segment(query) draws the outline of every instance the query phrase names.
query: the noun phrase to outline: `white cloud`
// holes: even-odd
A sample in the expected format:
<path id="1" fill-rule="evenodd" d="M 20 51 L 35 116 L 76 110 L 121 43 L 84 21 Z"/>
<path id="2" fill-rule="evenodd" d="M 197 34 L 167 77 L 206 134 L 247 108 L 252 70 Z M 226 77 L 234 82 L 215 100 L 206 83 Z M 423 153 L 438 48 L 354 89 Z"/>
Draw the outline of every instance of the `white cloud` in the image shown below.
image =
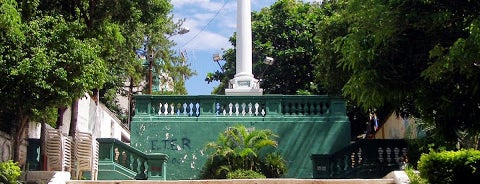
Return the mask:
<path id="1" fill-rule="evenodd" d="M 185 5 L 194 4 L 204 3 L 208 3 L 210 1 L 208 0 L 171 0 L 171 4 L 173 4 L 175 8 L 179 8 Z"/>
<path id="2" fill-rule="evenodd" d="M 215 63 L 212 63 L 212 54 L 221 52 L 221 48 L 233 48 L 229 41 L 229 37 L 236 31 L 236 18 L 237 0 L 170 0 L 174 7 L 173 11 L 174 19 L 180 19 L 187 18 L 183 26 L 189 28 L 190 32 L 184 35 L 177 35 L 171 38 L 177 43 L 177 49 L 187 52 L 188 57 L 188 61 L 191 65 L 192 69 L 198 72 L 198 75 L 186 81 L 186 86 L 189 94 L 198 95 L 204 95 L 209 94 L 218 83 L 208 84 L 203 80 L 207 72 L 212 72 L 219 69 Z M 256 11 L 269 6 L 276 2 L 276 0 L 251 0 L 252 11 Z M 322 0 L 306 0 L 303 2 L 319 2 Z"/>
<path id="3" fill-rule="evenodd" d="M 228 40 L 231 35 L 224 35 L 217 32 L 213 32 L 208 30 L 204 30 L 202 31 L 198 29 L 193 29 L 187 34 L 183 35 L 179 35 L 175 37 L 172 37 L 177 44 L 177 47 L 181 49 L 198 50 L 202 51 L 217 50 L 220 48 L 228 48 L 232 47 Z"/>
<path id="4" fill-rule="evenodd" d="M 177 47 L 186 47 L 192 49 L 198 49 L 202 50 L 217 49 L 221 47 L 232 47 L 228 40 L 236 30 L 236 18 L 237 0 L 172 0 L 171 2 L 174 6 L 174 17 L 177 19 L 186 18 L 186 21 L 183 26 L 189 28 L 190 32 L 186 35 L 177 36 L 173 38 L 177 43 Z M 275 0 L 251 0 L 253 11 L 260 10 L 261 8 L 269 6 L 277 1 Z M 320 2 L 323 0 L 304 0 L 304 2 Z"/>
<path id="5" fill-rule="evenodd" d="M 189 28 L 190 32 L 186 35 L 176 36 L 174 39 L 180 49 L 190 49 L 207 51 L 213 49 L 217 50 L 219 48 L 232 47 L 228 40 L 235 30 L 236 24 L 235 25 L 236 14 L 236 0 L 223 0 L 219 1 L 205 0 L 172 0 L 172 4 L 174 5 L 174 15 L 175 19 L 187 18 L 183 26 Z"/>
<path id="6" fill-rule="evenodd" d="M 186 8 L 193 8 L 205 11 L 216 11 L 222 7 L 224 3 L 232 3 L 228 1 L 233 1 L 231 0 L 219 0 L 221 1 L 215 0 L 217 1 L 211 0 L 172 0 L 171 2 L 175 8 L 179 9 Z"/>

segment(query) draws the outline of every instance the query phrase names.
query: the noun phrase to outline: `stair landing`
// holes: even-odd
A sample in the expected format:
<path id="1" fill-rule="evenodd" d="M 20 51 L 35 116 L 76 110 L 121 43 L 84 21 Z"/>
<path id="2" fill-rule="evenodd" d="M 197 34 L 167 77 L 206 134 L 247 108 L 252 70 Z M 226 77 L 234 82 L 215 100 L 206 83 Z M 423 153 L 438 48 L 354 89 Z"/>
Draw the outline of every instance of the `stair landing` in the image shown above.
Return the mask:
<path id="1" fill-rule="evenodd" d="M 66 182 L 66 184 L 396 184 L 395 179 L 234 179 L 230 180 L 224 179 L 226 180 L 178 180 L 156 181 L 135 180 L 123 181 L 109 181 L 107 180 L 101 181 L 71 180 Z"/>
<path id="2" fill-rule="evenodd" d="M 384 177 L 380 179 L 302 179 L 288 178 L 266 179 L 234 179 L 212 180 L 168 180 L 164 181 L 144 180 L 95 180 L 97 181 L 89 180 L 69 180 L 70 176 L 69 172 L 36 171 L 34 172 L 27 172 L 23 178 L 26 183 L 42 183 L 65 184 L 409 184 L 410 182 L 408 177 L 404 171 L 392 171 Z"/>

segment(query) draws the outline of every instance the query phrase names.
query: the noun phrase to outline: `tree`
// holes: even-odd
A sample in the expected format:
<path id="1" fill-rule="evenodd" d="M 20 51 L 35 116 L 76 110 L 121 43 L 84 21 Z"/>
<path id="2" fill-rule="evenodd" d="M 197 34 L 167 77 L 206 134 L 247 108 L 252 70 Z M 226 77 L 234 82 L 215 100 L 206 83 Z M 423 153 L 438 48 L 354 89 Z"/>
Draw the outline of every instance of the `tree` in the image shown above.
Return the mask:
<path id="1" fill-rule="evenodd" d="M 236 71 L 235 66 L 236 66 L 235 61 L 236 54 L 234 49 L 228 49 L 224 51 L 222 58 L 225 62 L 223 65 L 219 65 L 221 69 L 222 70 L 218 70 L 214 72 L 216 73 L 207 73 L 205 80 L 209 83 L 213 81 L 220 81 L 220 82 L 219 86 L 215 87 L 213 91 L 212 90 L 212 94 L 225 94 L 225 88 L 227 88 L 229 84 L 229 80 L 232 79 L 235 74 Z M 234 35 L 228 40 L 234 45 L 235 45 L 236 39 L 236 33 L 234 33 Z"/>
<path id="2" fill-rule="evenodd" d="M 316 3 L 312 4 L 294 0 L 279 0 L 270 7 L 262 9 L 258 12 L 253 12 L 252 18 L 253 48 L 253 74 L 262 81 L 261 85 L 265 93 L 278 94 L 295 94 L 299 93 L 314 94 L 320 93 L 322 89 L 313 83 L 314 79 L 314 57 L 317 53 L 317 49 L 314 38 L 316 25 L 320 18 L 320 6 Z M 223 85 L 217 89 L 216 93 L 221 93 L 235 73 L 235 50 L 227 50 L 223 57 L 226 61 L 222 72 L 218 71 L 207 75 L 206 81 L 221 80 Z M 272 66 L 267 65 L 263 63 L 266 56 L 273 57 L 275 61 Z M 229 41 L 235 46 L 235 34 Z"/>
<path id="3" fill-rule="evenodd" d="M 459 132 L 467 131 L 476 137 L 480 132 L 480 124 L 478 120 L 480 95 L 478 91 L 480 71 L 477 64 L 479 49 L 478 45 L 479 3 L 464 0 L 455 2 L 439 0 L 434 1 L 414 0 L 410 1 L 346 0 L 348 6 L 341 13 L 348 23 L 349 32 L 345 35 L 340 35 L 337 40 L 337 46 L 342 54 L 338 64 L 351 75 L 343 88 L 343 94 L 360 106 L 366 109 L 370 108 L 381 107 L 390 111 L 406 112 L 420 118 L 425 122 L 434 125 L 436 135 L 447 143 L 456 144 L 460 137 Z"/>
<path id="4" fill-rule="evenodd" d="M 244 125 L 237 125 L 228 129 L 222 134 L 220 134 L 218 140 L 215 142 L 211 142 L 206 145 L 206 150 L 212 150 L 214 151 L 210 156 L 202 172 L 202 179 L 221 178 L 226 178 L 226 174 L 238 170 L 252 170 L 263 174 L 268 177 L 282 177 L 286 172 L 286 164 L 280 154 L 271 148 L 276 148 L 277 142 L 272 139 L 278 136 L 269 130 L 248 130 Z"/>
<path id="5" fill-rule="evenodd" d="M 2 120 L 2 127 L 8 128 L 13 127 L 15 154 L 15 160 L 18 160 L 18 147 L 23 139 L 23 133 L 29 120 L 36 118 L 51 119 L 46 117 L 39 117 L 38 114 L 50 114 L 51 108 L 59 108 L 57 127 L 61 122 L 62 114 L 68 105 L 72 105 L 73 109 L 78 99 L 88 93 L 96 97 L 98 93 L 101 100 L 113 101 L 108 94 L 116 94 L 123 86 L 125 81 L 129 79 L 138 82 L 144 72 L 141 64 L 135 54 L 135 48 L 140 48 L 145 36 L 150 36 L 153 40 L 148 44 L 155 45 L 164 45 L 161 49 L 162 59 L 167 62 L 171 61 L 173 52 L 168 49 L 172 46 L 167 37 L 175 27 L 169 15 L 172 7 L 168 1 L 114 1 L 69 1 L 65 0 L 49 1 L 45 0 L 27 1 L 6 0 L 0 2 L 0 53 L 0 73 L 2 86 L 0 93 L 0 99 L 5 103 L 0 109 Z M 76 117 L 74 113 L 70 134 L 74 134 Z M 181 66 L 182 71 L 189 71 L 188 67 Z M 188 77 L 190 73 L 184 73 Z"/>
<path id="6" fill-rule="evenodd" d="M 7 30 L 13 30 L 18 26 L 22 32 L 2 32 L 5 37 L 1 40 L 2 50 L 2 57 L 0 61 L 3 67 L 0 71 L 3 85 L 0 97 L 4 104 L 1 110 L 5 117 L 10 117 L 14 141 L 13 147 L 15 148 L 14 159 L 18 161 L 18 150 L 21 143 L 26 125 L 37 112 L 44 112 L 50 107 L 56 107 L 68 104 L 74 99 L 82 96 L 89 90 L 103 85 L 106 79 L 107 68 L 98 56 L 98 46 L 94 39 L 79 39 L 78 34 L 82 29 L 82 25 L 74 22 L 67 22 L 60 16 L 39 15 L 22 23 L 20 17 L 16 25 L 11 23 Z M 14 9 L 10 9 L 20 15 L 17 9 L 17 4 L 13 1 L 4 1 L 2 7 L 9 5 Z M 10 15 L 0 14 L 4 17 Z"/>
<path id="7" fill-rule="evenodd" d="M 176 89 L 175 94 L 186 94 L 184 80 L 193 75 L 194 73 L 180 56 L 171 49 L 175 44 L 168 38 L 178 33 L 183 21 L 173 22 L 171 14 L 172 6 L 169 1 L 157 0 L 137 0 L 133 1 L 123 0 L 113 2 L 104 0 L 96 1 L 89 1 L 85 0 L 73 1 L 62 0 L 53 2 L 49 1 L 40 1 L 39 10 L 68 17 L 68 21 L 76 21 L 84 24 L 86 29 L 84 30 L 86 38 L 94 38 L 99 42 L 100 48 L 100 54 L 108 66 L 108 80 L 98 91 L 99 100 L 116 113 L 120 115 L 125 114 L 131 114 L 125 112 L 118 106 L 116 98 L 118 94 L 127 95 L 132 95 L 130 90 L 125 90 L 125 82 L 130 80 L 131 88 L 134 86 L 139 86 L 141 81 L 145 79 L 148 68 L 143 66 L 144 60 L 138 58 L 135 51 L 142 48 L 147 49 L 149 53 L 145 53 L 145 57 L 161 61 L 165 64 L 158 66 L 153 66 L 157 72 L 162 71 L 171 73 L 175 80 Z"/>
<path id="8" fill-rule="evenodd" d="M 343 1 L 335 1 L 325 1 L 321 4 L 320 19 L 317 23 L 315 34 L 315 45 L 318 49 L 318 51 L 314 57 L 315 62 L 314 67 L 315 83 L 322 85 L 328 95 L 342 96 L 342 89 L 351 74 L 351 72 L 344 70 L 338 65 L 338 61 L 343 57 L 336 46 L 337 38 L 346 35 L 348 32 L 348 23 L 341 13 L 341 11 L 348 5 Z"/>
<path id="9" fill-rule="evenodd" d="M 253 18 L 252 27 L 254 47 L 254 73 L 258 75 L 268 67 L 268 71 L 258 78 L 262 78 L 262 87 L 266 93 L 279 94 L 295 94 L 299 93 L 308 94 L 314 94 L 325 93 L 314 83 L 314 76 L 313 69 L 315 64 L 314 57 L 318 51 L 314 38 L 316 31 L 316 25 L 321 19 L 320 5 L 316 3 L 312 4 L 294 0 L 282 0 L 276 2 L 272 6 L 253 13 Z M 266 56 L 273 57 L 275 60 L 272 66 L 264 65 L 263 61 Z"/>

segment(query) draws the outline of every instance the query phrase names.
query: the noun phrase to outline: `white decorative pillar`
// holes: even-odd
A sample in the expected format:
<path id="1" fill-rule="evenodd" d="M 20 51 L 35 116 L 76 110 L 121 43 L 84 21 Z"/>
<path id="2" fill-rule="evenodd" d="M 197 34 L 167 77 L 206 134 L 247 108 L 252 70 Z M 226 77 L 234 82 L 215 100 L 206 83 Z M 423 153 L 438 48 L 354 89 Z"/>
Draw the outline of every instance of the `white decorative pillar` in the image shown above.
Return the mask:
<path id="1" fill-rule="evenodd" d="M 258 80 L 254 78 L 252 71 L 252 40 L 251 17 L 251 0 L 237 0 L 237 29 L 236 52 L 236 73 L 233 79 L 230 80 L 228 89 L 225 89 L 225 95 L 262 95 L 264 90 L 260 88 Z"/>

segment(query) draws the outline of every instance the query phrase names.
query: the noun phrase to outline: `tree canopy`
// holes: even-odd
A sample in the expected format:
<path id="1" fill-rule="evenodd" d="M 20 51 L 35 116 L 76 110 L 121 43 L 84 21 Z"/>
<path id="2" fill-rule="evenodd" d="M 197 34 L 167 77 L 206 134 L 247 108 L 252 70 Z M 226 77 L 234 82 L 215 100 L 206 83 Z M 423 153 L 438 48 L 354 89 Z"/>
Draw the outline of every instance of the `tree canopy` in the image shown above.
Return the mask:
<path id="1" fill-rule="evenodd" d="M 380 119 L 393 112 L 399 115 L 419 118 L 417 122 L 434 127 L 433 135 L 452 145 L 463 141 L 461 137 L 477 137 L 480 132 L 479 112 L 480 108 L 479 82 L 480 76 L 479 43 L 480 4 L 469 0 L 452 1 L 440 0 L 330 0 L 315 4 L 292 0 L 281 0 L 258 12 L 253 12 L 254 73 L 256 77 L 262 79 L 262 86 L 266 93 L 289 94 L 317 94 L 340 95 L 348 99 L 350 121 L 371 110 L 381 111 Z M 225 51 L 223 58 L 227 61 L 223 71 L 208 74 L 206 81 L 221 80 L 223 84 L 213 93 L 220 93 L 234 73 L 235 49 Z M 267 66 L 261 62 L 265 56 L 275 57 L 275 64 L 266 70 Z M 471 136 L 461 136 L 466 132 Z M 235 34 L 231 40 L 234 45 Z M 264 75 L 258 75 L 265 70 Z"/>
<path id="2" fill-rule="evenodd" d="M 261 86 L 264 90 L 264 93 L 279 94 L 318 93 L 316 86 L 312 83 L 314 80 L 313 68 L 314 64 L 314 57 L 317 52 L 317 48 L 314 43 L 314 37 L 316 24 L 319 20 L 319 4 L 302 3 L 294 0 L 279 0 L 271 6 L 253 13 L 252 18 L 253 54 L 253 73 L 255 77 L 261 79 Z M 206 81 L 219 80 L 223 84 L 213 93 L 223 93 L 226 86 L 235 73 L 235 49 L 230 49 L 225 51 L 224 56 L 226 63 L 223 67 L 224 71 L 218 71 L 207 75 Z M 272 66 L 263 63 L 265 57 L 270 57 L 274 58 L 274 62 Z M 233 46 L 235 44 L 235 34 L 230 40 Z"/>
<path id="3" fill-rule="evenodd" d="M 135 50 L 141 48 L 148 37 L 147 48 L 156 48 L 156 54 L 151 57 L 164 61 L 163 71 L 175 73 L 178 77 L 178 93 L 185 93 L 183 80 L 193 75 L 187 65 L 176 64 L 183 59 L 170 49 L 174 44 L 168 37 L 174 34 L 179 25 L 173 22 L 171 15 L 172 6 L 169 1 L 155 0 L 88 1 L 84 0 L 75 1 L 61 0 L 6 0 L 0 2 L 0 77 L 0 99 L 4 104 L 0 109 L 2 128 L 15 133 L 15 140 L 21 141 L 26 123 L 39 114 L 46 115 L 53 108 L 69 106 L 73 102 L 87 93 L 91 94 L 100 91 L 100 100 L 110 108 L 115 107 L 115 96 L 123 90 L 125 81 L 133 81 L 136 85 L 141 81 L 147 69 L 142 66 L 142 62 L 136 55 Z M 20 145 L 17 141 L 13 146 Z"/>
<path id="4" fill-rule="evenodd" d="M 477 136 L 480 132 L 479 116 L 480 106 L 479 82 L 480 70 L 477 61 L 479 57 L 478 36 L 479 10 L 479 3 L 468 1 L 441 1 L 413 0 L 409 1 L 349 0 L 346 8 L 342 10 L 341 15 L 348 23 L 348 33 L 337 38 L 337 47 L 342 56 L 338 61 L 340 66 L 351 74 L 343 89 L 343 94 L 364 108 L 379 107 L 387 108 L 392 111 L 407 112 L 434 126 L 437 134 L 452 143 L 456 143 L 459 136 L 459 131 L 466 130 Z"/>

